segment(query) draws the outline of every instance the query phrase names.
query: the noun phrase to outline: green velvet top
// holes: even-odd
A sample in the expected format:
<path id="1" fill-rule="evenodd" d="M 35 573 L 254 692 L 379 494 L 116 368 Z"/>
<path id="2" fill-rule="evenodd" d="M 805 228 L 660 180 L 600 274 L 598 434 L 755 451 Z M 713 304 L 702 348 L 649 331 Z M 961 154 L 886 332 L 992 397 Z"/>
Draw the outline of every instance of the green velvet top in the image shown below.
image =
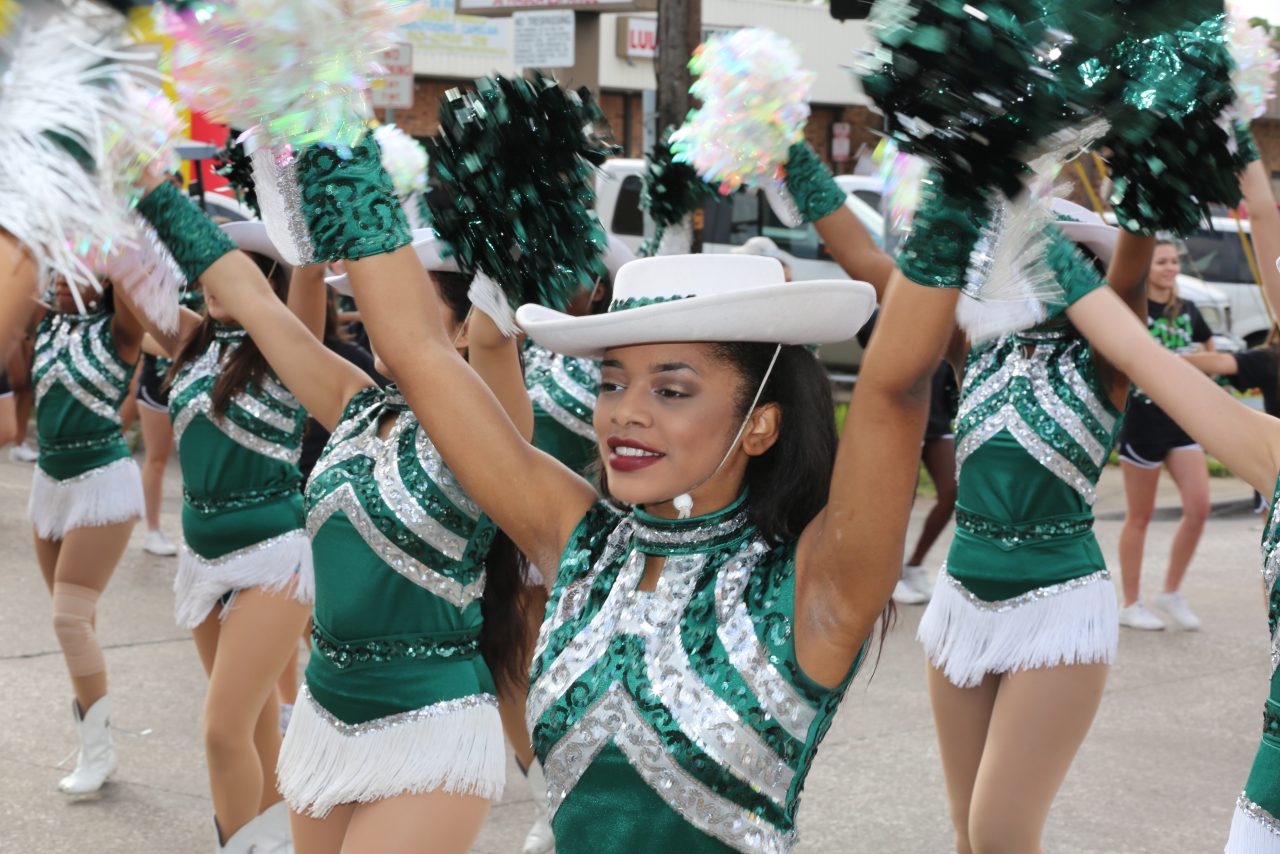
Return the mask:
<path id="1" fill-rule="evenodd" d="M 303 528 L 302 481 L 298 466 L 305 413 L 294 397 L 270 374 L 260 384 L 237 391 L 223 416 L 213 416 L 212 392 L 222 366 L 246 336 L 242 329 L 221 327 L 205 352 L 182 367 L 171 386 L 170 407 L 184 487 L 183 532 L 187 547 L 208 561 Z"/>
<path id="2" fill-rule="evenodd" d="M 741 501 L 713 515 L 683 521 L 659 520 L 638 510 L 625 516 L 601 501 L 578 524 L 565 550 L 535 654 L 527 712 L 535 750 L 542 761 L 550 795 L 550 812 L 560 854 L 600 851 L 650 853 L 658 839 L 664 852 L 784 852 L 796 842 L 795 819 L 804 780 L 848 683 L 829 690 L 807 679 L 797 663 L 792 627 L 795 605 L 795 542 L 767 543 L 749 522 Z M 647 554 L 667 556 L 655 591 L 638 591 Z"/>
<path id="3" fill-rule="evenodd" d="M 308 526 L 313 538 L 316 592 L 312 655 L 305 675 L 315 701 L 347 724 L 355 724 L 447 701 L 496 693 L 492 678 L 479 653 L 486 560 L 497 529 L 459 484 L 396 389 L 367 388 L 352 398 L 313 472 L 306 491 Z M 379 437 L 379 427 L 388 419 L 394 419 L 387 437 Z"/>
<path id="4" fill-rule="evenodd" d="M 958 481 L 956 534 L 947 559 L 947 572 L 977 597 L 989 601 L 1008 599 L 1037 588 L 1094 573 L 1106 567 L 1092 530 L 1095 488 L 1119 428 L 1122 413 L 1113 406 L 1100 379 L 1091 347 L 1068 325 L 1060 324 L 1005 336 L 972 349 L 967 362 L 956 426 Z"/>
<path id="5" fill-rule="evenodd" d="M 600 380 L 600 368 L 597 361 L 554 353 L 527 340 L 524 349 L 526 385 L 533 405 L 535 420 L 533 444 L 554 457 L 576 472 L 583 473 L 598 459 L 597 439 L 593 425 L 593 416 Z"/>
<path id="6" fill-rule="evenodd" d="M 132 455 L 123 437 L 119 410 L 126 397 L 135 366 L 120 357 L 112 333 L 113 315 L 103 312 L 86 315 L 49 312 L 37 328 L 32 374 L 35 393 L 37 432 L 40 448 L 38 467 L 54 480 L 68 480 Z"/>

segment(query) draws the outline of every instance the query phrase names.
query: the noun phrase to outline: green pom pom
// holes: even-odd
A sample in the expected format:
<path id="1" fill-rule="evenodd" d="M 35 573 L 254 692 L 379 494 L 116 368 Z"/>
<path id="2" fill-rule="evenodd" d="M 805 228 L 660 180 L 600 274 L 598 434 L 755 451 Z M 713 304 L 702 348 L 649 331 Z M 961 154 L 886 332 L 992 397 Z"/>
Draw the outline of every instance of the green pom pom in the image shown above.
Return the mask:
<path id="1" fill-rule="evenodd" d="M 466 271 L 482 271 L 503 287 L 511 304 L 538 303 L 562 310 L 581 288 L 591 286 L 606 270 L 602 259 L 607 237 L 593 211 L 595 168 L 618 149 L 604 142 L 596 131 L 608 125 L 587 89 L 569 93 L 552 78 L 535 71 L 532 79 L 487 78 L 477 81 L 477 92 L 448 91 L 440 104 L 440 132 L 428 142 L 428 170 L 434 188 L 427 198 L 432 225 Z"/>
<path id="2" fill-rule="evenodd" d="M 1052 133 L 1083 124 L 1088 110 L 1076 101 L 1079 93 L 1063 76 L 1052 73 L 1051 63 L 1073 44 L 1062 22 L 1036 0 L 881 0 L 872 19 L 879 44 L 859 71 L 864 89 L 887 118 L 889 132 L 902 151 L 928 159 L 940 176 L 953 177 L 956 191 L 978 193 L 994 187 L 1013 197 L 1020 191 L 1027 161 L 1036 154 L 1036 146 Z"/>
<path id="3" fill-rule="evenodd" d="M 1124 228 L 1141 233 L 1164 231 L 1185 234 L 1198 228 L 1212 201 L 1235 208 L 1242 200 L 1237 177 L 1247 162 L 1247 152 L 1237 146 L 1235 128 L 1224 119 L 1234 100 L 1231 78 L 1231 60 L 1225 41 L 1222 16 L 1182 30 L 1144 39 L 1125 39 L 1114 50 L 1114 87 L 1118 90 L 1119 106 L 1111 112 L 1112 129 L 1101 144 L 1111 149 L 1110 161 L 1113 175 L 1112 204 Z"/>
<path id="4" fill-rule="evenodd" d="M 656 227 L 655 235 L 640 250 L 640 255 L 649 256 L 655 254 L 666 229 L 678 223 L 716 194 L 714 187 L 704 181 L 690 164 L 674 160 L 674 154 L 669 139 L 675 128 L 667 127 L 647 159 L 640 204 L 653 220 Z"/>
<path id="5" fill-rule="evenodd" d="M 250 209 L 255 216 L 261 217 L 253 178 L 251 161 L 241 143 L 235 142 L 241 132 L 231 129 L 226 144 L 214 158 L 214 173 L 226 179 L 238 199 Z"/>

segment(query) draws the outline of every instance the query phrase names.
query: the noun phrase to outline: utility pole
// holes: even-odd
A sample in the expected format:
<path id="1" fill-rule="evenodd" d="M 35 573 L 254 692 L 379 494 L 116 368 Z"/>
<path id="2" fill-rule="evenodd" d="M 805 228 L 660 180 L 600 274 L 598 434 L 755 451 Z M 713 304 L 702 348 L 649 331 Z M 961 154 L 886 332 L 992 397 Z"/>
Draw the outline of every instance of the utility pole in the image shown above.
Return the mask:
<path id="1" fill-rule="evenodd" d="M 658 0 L 658 50 L 655 62 L 657 133 L 669 126 L 678 127 L 682 124 L 691 105 L 688 91 L 691 81 L 688 62 L 694 50 L 701 41 L 702 25 L 701 0 Z"/>

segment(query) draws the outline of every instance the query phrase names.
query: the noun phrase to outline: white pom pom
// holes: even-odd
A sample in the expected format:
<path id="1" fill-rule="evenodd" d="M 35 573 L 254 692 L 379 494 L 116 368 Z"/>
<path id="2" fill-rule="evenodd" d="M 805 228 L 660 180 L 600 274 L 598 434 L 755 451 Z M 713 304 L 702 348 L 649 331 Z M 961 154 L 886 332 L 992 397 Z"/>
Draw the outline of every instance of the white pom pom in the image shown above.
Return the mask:
<path id="1" fill-rule="evenodd" d="M 418 141 L 395 125 L 381 125 L 374 132 L 374 136 L 380 147 L 382 165 L 392 179 L 396 195 L 403 201 L 408 199 L 413 193 L 425 190 L 427 186 L 427 171 L 428 157 L 425 149 Z"/>

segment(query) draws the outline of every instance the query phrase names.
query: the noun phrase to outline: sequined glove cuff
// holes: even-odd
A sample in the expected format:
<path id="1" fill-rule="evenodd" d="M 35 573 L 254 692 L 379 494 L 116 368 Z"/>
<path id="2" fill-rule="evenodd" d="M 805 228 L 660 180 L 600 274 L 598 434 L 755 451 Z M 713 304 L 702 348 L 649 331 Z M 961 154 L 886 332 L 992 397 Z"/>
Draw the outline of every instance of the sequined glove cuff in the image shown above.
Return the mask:
<path id="1" fill-rule="evenodd" d="M 1260 153 L 1257 147 L 1249 125 L 1242 122 L 1236 122 L 1234 130 L 1238 153 L 1245 165 L 1261 159 Z"/>
<path id="2" fill-rule="evenodd" d="M 1106 281 L 1097 268 L 1056 225 L 1048 225 L 1049 243 L 1045 255 L 1045 260 L 1062 292 L 1062 302 L 1050 307 L 1049 317 L 1056 316 L 1087 295 L 1106 285 Z"/>
<path id="3" fill-rule="evenodd" d="M 184 194 L 166 180 L 154 189 L 139 202 L 137 212 L 150 223 L 181 270 L 187 282 L 194 283 L 215 261 L 236 248 L 233 242 Z"/>
<path id="4" fill-rule="evenodd" d="M 959 289 L 964 286 L 971 256 L 982 227 L 990 215 L 988 203 L 980 196 L 948 193 L 939 181 L 935 179 L 926 180 L 920 206 L 914 217 L 912 228 L 901 249 L 898 260 L 899 269 L 910 280 L 924 286 Z"/>
<path id="5" fill-rule="evenodd" d="M 349 158 L 340 157 L 333 149 L 317 146 L 306 149 L 299 157 L 296 165 L 302 215 L 314 255 L 311 262 L 357 259 L 393 251 L 412 242 L 406 215 L 395 193 L 392 180 L 381 164 L 380 149 L 372 134 L 368 134 L 352 150 Z"/>
<path id="6" fill-rule="evenodd" d="M 845 202 L 846 194 L 835 181 L 830 171 L 807 142 L 801 141 L 791 146 L 786 167 L 786 189 L 793 201 L 803 222 L 814 222 L 836 212 Z"/>

